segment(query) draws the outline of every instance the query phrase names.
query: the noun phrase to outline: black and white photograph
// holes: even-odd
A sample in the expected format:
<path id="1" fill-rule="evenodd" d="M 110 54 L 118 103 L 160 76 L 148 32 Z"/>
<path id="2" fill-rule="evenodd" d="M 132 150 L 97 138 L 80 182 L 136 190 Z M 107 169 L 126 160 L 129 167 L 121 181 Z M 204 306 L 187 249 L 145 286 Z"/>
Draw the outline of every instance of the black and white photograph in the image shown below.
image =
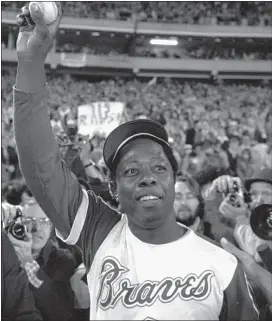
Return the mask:
<path id="1" fill-rule="evenodd" d="M 1 321 L 167 320 L 272 321 L 272 1 L 69 1 L 49 2 L 1 1 L 1 297 Z"/>

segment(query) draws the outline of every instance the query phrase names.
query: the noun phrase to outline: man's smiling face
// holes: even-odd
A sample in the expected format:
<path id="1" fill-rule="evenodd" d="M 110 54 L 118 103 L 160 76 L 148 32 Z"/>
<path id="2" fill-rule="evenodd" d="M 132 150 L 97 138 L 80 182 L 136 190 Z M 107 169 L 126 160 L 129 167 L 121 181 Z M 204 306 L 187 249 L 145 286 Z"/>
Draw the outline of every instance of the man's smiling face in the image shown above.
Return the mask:
<path id="1" fill-rule="evenodd" d="M 175 193 L 174 188 L 174 173 L 170 162 L 161 145 L 154 141 L 146 138 L 139 138 L 132 141 L 122 148 L 116 171 L 116 183 L 118 196 L 122 209 L 127 215 L 129 222 L 142 228 L 151 229 L 162 226 L 166 222 L 170 215 L 174 215 L 173 208 L 174 197 Z"/>

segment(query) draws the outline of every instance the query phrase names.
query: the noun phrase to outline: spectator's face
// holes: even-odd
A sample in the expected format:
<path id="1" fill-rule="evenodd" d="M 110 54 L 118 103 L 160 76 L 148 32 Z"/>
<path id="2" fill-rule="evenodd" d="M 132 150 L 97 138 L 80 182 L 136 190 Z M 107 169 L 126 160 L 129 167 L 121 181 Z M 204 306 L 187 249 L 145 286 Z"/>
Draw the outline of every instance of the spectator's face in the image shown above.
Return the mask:
<path id="1" fill-rule="evenodd" d="M 202 130 L 204 131 L 208 131 L 209 129 L 209 123 L 208 122 L 204 120 L 202 123 Z"/>
<path id="2" fill-rule="evenodd" d="M 251 156 L 251 154 L 249 150 L 244 150 L 241 154 L 241 158 L 246 161 L 250 160 Z"/>
<path id="3" fill-rule="evenodd" d="M 237 150 L 239 146 L 239 140 L 236 138 L 234 137 L 230 139 L 229 145 L 231 149 Z"/>
<path id="4" fill-rule="evenodd" d="M 242 141 L 243 145 L 247 145 L 246 146 L 250 145 L 252 140 L 251 140 L 250 136 L 246 134 L 247 135 L 243 135 Z"/>
<path id="5" fill-rule="evenodd" d="M 199 204 L 199 200 L 198 199 L 192 192 L 189 188 L 187 183 L 185 182 L 176 182 L 175 187 L 175 195 L 174 208 L 176 216 L 180 222 L 188 226 L 189 221 L 192 225 L 194 219 L 196 215 Z"/>
<path id="6" fill-rule="evenodd" d="M 116 172 L 117 194 L 123 211 L 127 214 L 130 226 L 146 228 L 155 228 L 164 225 L 166 221 L 172 220 L 174 217 L 173 205 L 174 199 L 174 177 L 172 167 L 161 145 L 149 139 L 144 139 L 140 138 L 132 141 L 121 150 L 120 161 L 118 164 Z"/>
<path id="7" fill-rule="evenodd" d="M 33 242 L 32 249 L 35 251 L 39 251 L 44 247 L 47 242 L 49 238 L 51 233 L 52 227 L 51 223 L 43 211 L 37 203 L 33 204 L 27 205 L 25 205 L 23 209 L 23 213 L 26 219 L 26 222 L 28 230 L 32 234 Z"/>
<path id="8" fill-rule="evenodd" d="M 250 206 L 252 210 L 256 207 L 262 204 L 272 204 L 272 186 L 270 183 L 262 182 L 254 182 L 256 183 L 252 183 L 250 187 L 251 201 Z"/>
<path id="9" fill-rule="evenodd" d="M 248 118 L 248 126 L 252 128 L 255 128 L 256 126 L 256 119 L 252 117 Z"/>

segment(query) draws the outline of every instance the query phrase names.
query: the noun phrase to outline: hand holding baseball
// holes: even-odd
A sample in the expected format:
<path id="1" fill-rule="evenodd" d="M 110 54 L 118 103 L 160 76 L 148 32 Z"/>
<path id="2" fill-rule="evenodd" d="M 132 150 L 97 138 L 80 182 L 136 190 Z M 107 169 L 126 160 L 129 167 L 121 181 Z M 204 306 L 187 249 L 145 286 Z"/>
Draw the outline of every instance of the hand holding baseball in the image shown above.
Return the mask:
<path id="1" fill-rule="evenodd" d="M 23 7 L 21 15 L 17 15 L 17 21 L 20 27 L 19 34 L 17 40 L 17 47 L 18 61 L 37 62 L 44 62 L 49 51 L 53 43 L 53 41 L 62 17 L 61 4 L 56 2 L 58 12 L 56 20 L 50 24 L 47 24 L 48 18 L 45 14 L 38 2 L 33 2 L 35 3 L 31 3 L 31 10 L 27 7 Z"/>

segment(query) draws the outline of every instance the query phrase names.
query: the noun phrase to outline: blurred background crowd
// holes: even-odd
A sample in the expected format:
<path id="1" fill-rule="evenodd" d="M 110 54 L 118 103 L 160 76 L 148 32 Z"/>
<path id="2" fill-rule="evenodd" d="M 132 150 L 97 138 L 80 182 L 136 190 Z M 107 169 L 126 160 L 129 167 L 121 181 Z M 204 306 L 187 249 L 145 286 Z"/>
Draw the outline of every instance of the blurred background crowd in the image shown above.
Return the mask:
<path id="1" fill-rule="evenodd" d="M 48 105 L 51 123 L 60 146 L 62 158 L 77 177 L 83 188 L 93 190 L 112 206 L 119 207 L 108 188 L 109 175 L 102 157 L 102 152 L 105 136 L 97 133 L 92 137 L 84 137 L 78 134 L 78 106 L 95 102 L 123 102 L 125 106 L 122 121 L 143 118 L 156 120 L 166 127 L 179 167 L 179 174 L 194 179 L 200 193 L 195 196 L 203 206 L 200 218 L 203 224 L 201 231 L 207 236 L 217 241 L 227 233 L 233 242 L 259 265 L 265 266 L 257 252 L 257 247 L 265 243 L 250 230 L 249 221 L 251 211 L 262 203 L 272 204 L 272 101 L 271 80 L 259 76 L 257 80 L 251 80 L 252 71 L 248 72 L 249 77 L 237 75 L 231 80 L 224 80 L 213 73 L 209 79 L 201 79 L 192 74 L 184 78 L 169 75 L 174 70 L 165 70 L 165 76 L 150 75 L 142 78 L 135 73 L 125 77 L 109 74 L 105 71 L 98 75 L 87 71 L 83 74 L 84 67 L 75 73 L 76 68 L 57 69 L 53 67 L 48 70 Z M 88 30 L 74 30 L 70 25 L 67 30 L 63 27 L 58 34 L 54 49 L 55 54 L 79 53 L 123 59 L 137 57 L 148 58 L 151 63 L 159 58 L 168 60 L 185 59 L 192 63 L 197 59 L 205 61 L 216 60 L 241 61 L 268 61 L 272 59 L 271 38 L 244 38 L 231 28 L 229 38 L 194 36 L 180 38 L 178 47 L 149 46 L 150 35 L 132 35 L 122 34 L 122 44 L 118 34 L 114 30 L 106 35 L 97 31 L 95 35 Z M 73 2 L 63 1 L 64 16 L 79 19 L 88 18 L 110 20 L 153 22 L 154 34 L 158 23 L 215 26 L 252 26 L 257 28 L 268 27 L 272 24 L 272 6 L 270 2 L 238 2 L 234 1 L 176 2 Z M 16 62 L 2 61 L 1 90 L 2 118 L 1 172 L 2 202 L 6 204 L 24 206 L 33 202 L 32 194 L 26 185 L 20 171 L 13 131 L 12 89 L 15 82 Z M 242 191 L 250 194 L 251 202 L 246 200 L 237 207 L 225 210 L 225 195 L 219 193 L 211 200 L 204 197 L 214 181 L 224 175 L 240 178 Z M 14 24 L 2 23 L 2 51 L 14 52 L 18 29 Z M 1 2 L 2 11 L 17 11 L 26 3 L 22 2 Z M 254 190 L 246 183 L 252 177 L 259 182 L 267 183 L 266 190 Z M 246 219 L 243 225 L 247 232 L 240 232 L 234 216 Z M 70 265 L 79 267 L 82 262 L 80 255 L 73 249 L 69 249 L 77 261 Z M 266 307 L 267 300 L 257 291 L 259 308 Z M 76 307 L 85 310 L 88 305 L 80 297 Z M 191 207 L 188 200 L 187 209 L 193 216 L 198 214 Z M 180 219 L 184 223 L 193 227 L 192 221 Z M 62 320 L 69 320 L 70 316 L 62 314 Z M 85 320 L 88 313 L 76 316 Z M 269 320 L 265 311 L 263 320 Z M 46 320 L 51 320 L 52 316 L 47 315 Z M 260 195 L 254 200 L 254 193 Z"/>
<path id="2" fill-rule="evenodd" d="M 150 22 L 193 24 L 207 25 L 211 24 L 226 25 L 237 25 L 264 26 L 271 25 L 272 21 L 271 16 L 271 4 L 268 2 L 245 1 L 247 2 L 225 1 L 205 1 L 201 2 L 175 1 L 170 2 L 162 1 L 155 1 L 150 2 L 146 1 L 130 2 L 125 1 L 111 2 L 94 1 L 90 3 L 79 1 L 76 2 L 62 1 L 64 14 L 79 17 L 100 19 L 121 20 L 136 20 Z M 11 9 L 21 8 L 24 2 L 19 1 L 17 2 L 2 2 L 2 6 L 7 9 Z"/>
<path id="3" fill-rule="evenodd" d="M 185 149 L 187 133 L 192 128 L 194 132 L 191 138 L 192 152 L 189 156 L 189 161 L 187 170 L 194 174 L 213 164 L 243 178 L 251 175 L 255 166 L 272 166 L 271 151 L 256 154 L 254 151 L 258 149 L 260 145 L 268 144 L 269 127 L 271 123 L 270 111 L 272 98 L 271 89 L 267 84 L 259 85 L 240 83 L 216 83 L 193 81 L 184 81 L 169 79 L 154 79 L 149 82 L 134 79 L 128 80 L 120 78 L 91 82 L 71 75 L 59 76 L 49 76 L 49 96 L 48 102 L 52 123 L 57 133 L 61 133 L 65 131 L 64 117 L 68 112 L 70 116 L 77 123 L 77 106 L 98 101 L 123 101 L 125 105 L 125 114 L 127 121 L 141 117 L 150 118 L 158 121 L 166 127 L 171 137 L 181 167 L 188 163 L 184 157 L 186 153 Z M 15 79 L 15 70 L 2 73 L 2 183 L 6 183 L 20 176 L 13 135 L 12 104 L 12 89 Z M 102 157 L 102 142 L 89 153 L 94 153 Z"/>

